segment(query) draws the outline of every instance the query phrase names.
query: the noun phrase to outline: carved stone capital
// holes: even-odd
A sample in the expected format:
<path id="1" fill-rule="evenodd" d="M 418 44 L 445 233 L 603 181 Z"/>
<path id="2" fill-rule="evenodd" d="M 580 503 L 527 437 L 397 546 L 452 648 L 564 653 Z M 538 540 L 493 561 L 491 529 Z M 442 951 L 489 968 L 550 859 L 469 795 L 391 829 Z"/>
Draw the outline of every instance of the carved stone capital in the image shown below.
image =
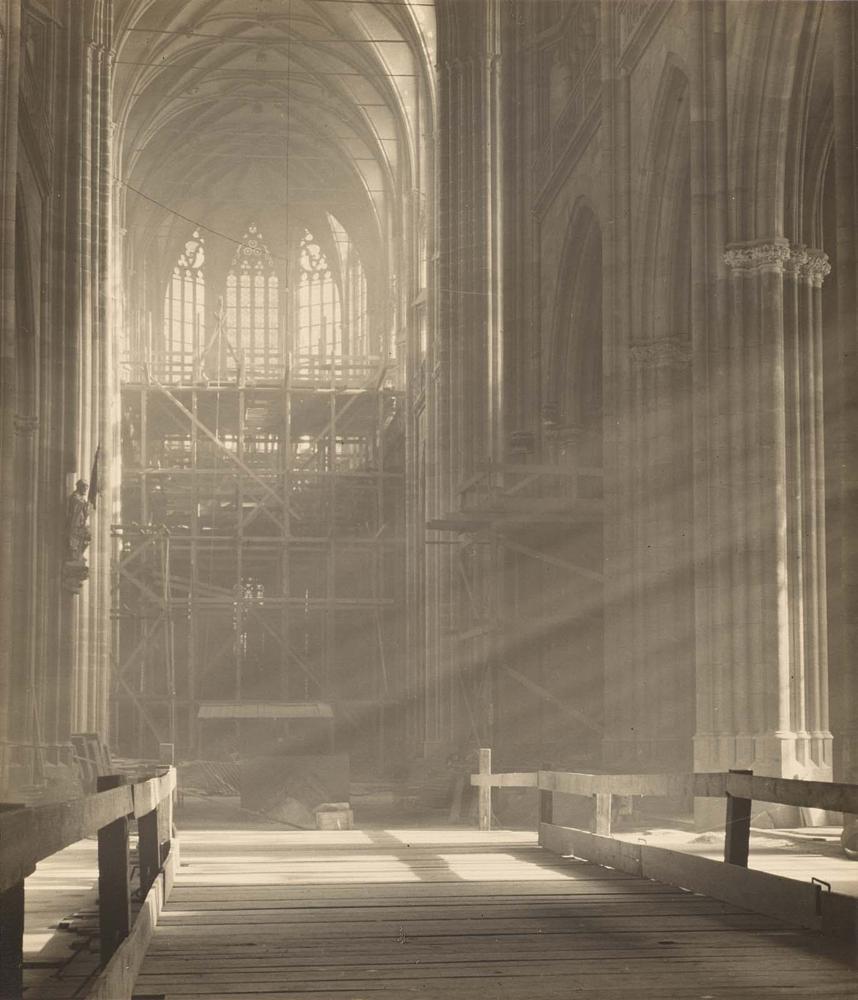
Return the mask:
<path id="1" fill-rule="evenodd" d="M 807 259 L 805 263 L 805 272 L 810 281 L 813 286 L 818 288 L 822 287 L 824 279 L 832 270 L 827 252 L 817 249 L 807 249 L 806 252 Z"/>
<path id="2" fill-rule="evenodd" d="M 784 271 L 797 277 L 801 277 L 804 273 L 809 257 L 808 252 L 806 247 L 802 245 L 794 245 L 790 247 L 789 257 L 784 262 Z"/>
<path id="3" fill-rule="evenodd" d="M 735 244 L 728 247 L 723 254 L 723 260 L 728 267 L 736 271 L 753 271 L 768 270 L 783 271 L 785 265 L 791 256 L 791 249 L 788 243 L 778 240 L 770 242 L 764 242 L 749 244 Z"/>
<path id="4" fill-rule="evenodd" d="M 15 414 L 13 420 L 15 432 L 21 436 L 29 436 L 35 433 L 39 426 L 39 417 L 28 415 Z"/>
<path id="5" fill-rule="evenodd" d="M 675 336 L 660 338 L 655 340 L 638 342 L 631 345 L 630 350 L 631 360 L 636 367 L 643 369 L 659 368 L 684 369 L 691 363 L 691 351 L 690 344 L 687 339 Z"/>
<path id="6" fill-rule="evenodd" d="M 810 248 L 804 245 L 793 245 L 790 249 L 790 256 L 785 265 L 785 272 L 792 275 L 797 279 L 808 281 L 814 287 L 821 287 L 825 276 L 830 273 L 831 269 L 827 253 L 821 250 Z"/>
<path id="7" fill-rule="evenodd" d="M 776 270 L 799 279 L 809 280 L 814 287 L 821 287 L 823 280 L 831 271 L 828 255 L 822 250 L 810 248 L 799 244 L 789 244 L 784 241 L 775 241 L 750 244 L 738 244 L 728 247 L 723 256 L 724 262 L 733 270 L 748 272 L 767 270 Z"/>

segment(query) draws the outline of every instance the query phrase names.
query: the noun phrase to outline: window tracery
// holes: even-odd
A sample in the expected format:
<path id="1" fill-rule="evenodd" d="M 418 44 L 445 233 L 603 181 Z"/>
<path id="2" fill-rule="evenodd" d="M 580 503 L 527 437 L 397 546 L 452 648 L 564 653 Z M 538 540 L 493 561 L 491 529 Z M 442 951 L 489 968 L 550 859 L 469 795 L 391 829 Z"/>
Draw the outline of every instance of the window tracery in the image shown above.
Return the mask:
<path id="1" fill-rule="evenodd" d="M 360 357 L 369 354 L 369 332 L 366 278 L 358 252 L 345 229 L 333 216 L 328 216 L 339 261 L 339 271 L 341 279 L 343 304 L 343 349 L 345 354 Z"/>
<path id="2" fill-rule="evenodd" d="M 280 319 L 280 283 L 273 260 L 257 226 L 253 224 L 248 229 L 237 248 L 226 281 L 226 306 L 225 323 L 227 342 L 227 369 L 233 371 L 250 371 L 259 376 L 276 376 L 283 370 L 284 358 Z"/>
<path id="3" fill-rule="evenodd" d="M 295 349 L 299 355 L 327 358 L 342 356 L 342 331 L 340 294 L 326 256 L 321 246 L 309 230 L 305 230 L 298 252 L 298 284 L 296 298 L 297 323 Z"/>
<path id="4" fill-rule="evenodd" d="M 179 256 L 165 294 L 164 313 L 164 356 L 166 372 L 178 375 L 191 368 L 201 353 L 205 316 L 205 247 L 204 240 L 199 231 L 195 230 Z"/>

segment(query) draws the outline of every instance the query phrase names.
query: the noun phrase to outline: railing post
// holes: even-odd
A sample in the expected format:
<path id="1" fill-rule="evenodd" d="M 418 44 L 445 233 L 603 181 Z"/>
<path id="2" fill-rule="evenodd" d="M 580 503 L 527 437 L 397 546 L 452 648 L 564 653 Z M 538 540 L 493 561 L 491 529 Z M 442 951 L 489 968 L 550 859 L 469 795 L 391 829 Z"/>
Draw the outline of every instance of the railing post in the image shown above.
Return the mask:
<path id="1" fill-rule="evenodd" d="M 23 993 L 23 946 L 25 907 L 25 880 L 20 881 L 0 893 L 0 1000 L 21 1000 Z M 0 812 L 12 811 L 24 807 L 18 804 L 0 804 Z"/>
<path id="2" fill-rule="evenodd" d="M 726 796 L 726 813 L 724 862 L 744 867 L 748 867 L 752 800 L 733 796 L 728 792 Z M 736 770 L 731 769 L 729 774 L 753 775 L 752 770 Z"/>
<path id="3" fill-rule="evenodd" d="M 160 855 L 160 864 L 163 865 L 169 852 L 173 836 L 173 828 L 174 792 L 163 799 L 159 805 L 158 814 L 158 835 Z"/>
<path id="4" fill-rule="evenodd" d="M 139 863 L 141 896 L 145 896 L 157 877 L 162 861 L 161 857 L 159 823 L 160 802 L 153 810 L 138 819 L 138 857 Z"/>
<path id="5" fill-rule="evenodd" d="M 172 743 L 159 743 L 159 761 L 162 766 L 175 767 L 175 745 Z M 168 831 L 172 829 L 172 812 L 173 806 L 179 803 L 179 790 L 178 785 L 170 798 L 169 807 L 167 811 L 169 815 L 169 823 L 167 827 Z M 171 839 L 168 835 L 167 840 Z"/>
<path id="6" fill-rule="evenodd" d="M 99 902 L 100 955 L 102 965 L 106 965 L 122 941 L 129 935 L 130 927 L 128 817 L 121 817 L 98 831 Z M 97 792 L 118 788 L 126 782 L 122 775 L 108 775 L 97 778 Z"/>
<path id="7" fill-rule="evenodd" d="M 541 823 L 552 824 L 554 820 L 553 813 L 553 808 L 554 802 L 553 791 L 544 789 L 539 789 L 539 820 Z"/>
<path id="8" fill-rule="evenodd" d="M 596 793 L 594 796 L 594 833 L 601 836 L 609 837 L 611 833 L 612 809 L 612 793 Z"/>
<path id="9" fill-rule="evenodd" d="M 5 1000 L 19 1000 L 23 995 L 23 947 L 25 884 L 23 880 L 0 893 L 0 999 Z"/>
<path id="10" fill-rule="evenodd" d="M 492 764 L 491 760 L 492 754 L 491 748 L 481 748 L 479 752 L 479 772 L 482 779 L 479 788 L 479 829 L 483 831 L 491 831 L 492 791 L 490 783 Z"/>

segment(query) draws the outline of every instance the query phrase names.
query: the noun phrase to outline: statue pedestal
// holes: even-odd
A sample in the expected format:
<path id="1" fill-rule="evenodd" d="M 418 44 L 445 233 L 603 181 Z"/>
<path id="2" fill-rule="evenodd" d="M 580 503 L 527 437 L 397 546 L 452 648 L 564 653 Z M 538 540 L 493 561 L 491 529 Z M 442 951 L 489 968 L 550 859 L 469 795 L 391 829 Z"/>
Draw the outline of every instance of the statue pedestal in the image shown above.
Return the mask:
<path id="1" fill-rule="evenodd" d="M 64 589 L 73 594 L 79 594 L 83 584 L 89 577 L 89 568 L 87 562 L 83 559 L 67 560 L 63 566 L 63 585 Z"/>

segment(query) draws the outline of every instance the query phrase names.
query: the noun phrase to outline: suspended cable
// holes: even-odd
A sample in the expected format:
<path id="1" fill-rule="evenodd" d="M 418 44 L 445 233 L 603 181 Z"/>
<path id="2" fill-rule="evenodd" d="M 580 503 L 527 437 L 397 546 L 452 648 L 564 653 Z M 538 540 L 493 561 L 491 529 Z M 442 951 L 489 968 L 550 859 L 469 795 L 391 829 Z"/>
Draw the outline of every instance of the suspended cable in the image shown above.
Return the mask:
<path id="1" fill-rule="evenodd" d="M 373 79 L 415 78 L 420 74 L 412 73 L 372 72 L 353 70 L 326 70 L 313 69 L 308 75 L 326 77 L 355 77 Z M 115 59 L 112 65 L 124 65 L 172 70 L 178 72 L 188 72 L 188 67 L 181 65 L 171 65 L 164 62 L 145 62 L 133 60 L 125 60 Z M 252 70 L 252 76 L 265 79 L 285 78 L 289 80 L 291 75 L 289 67 L 285 70 Z M 210 71 L 206 74 L 209 79 L 228 78 L 234 76 L 243 67 L 237 67 L 233 69 L 222 69 Z"/>
<path id="2" fill-rule="evenodd" d="M 239 247 L 247 246 L 242 239 L 226 233 L 180 212 L 166 205 L 157 199 L 143 192 L 122 178 L 112 175 L 115 181 L 145 200 L 157 206 L 166 212 L 188 223 L 196 228 L 228 241 L 232 245 Z M 438 286 L 439 291 L 448 292 L 452 294 L 482 296 L 490 295 L 490 291 L 472 291 L 464 289 L 452 289 Z M 450 251 L 450 255 L 460 253 L 466 250 L 474 250 L 484 244 L 474 244 L 467 247 L 457 247 Z M 272 258 L 288 264 L 291 258 L 272 253 Z M 433 255 L 438 257 L 443 256 L 440 252 Z M 285 168 L 288 172 L 288 160 Z M 287 184 L 287 201 L 289 193 Z"/>
<path id="3" fill-rule="evenodd" d="M 269 45 L 274 44 L 269 40 L 259 36 L 240 35 L 236 36 L 226 36 L 222 33 L 209 33 L 189 30 L 175 29 L 163 29 L 140 27 L 129 27 L 124 29 L 123 33 L 139 32 L 181 37 L 195 37 L 216 39 L 225 44 L 235 44 L 243 41 L 256 42 Z M 321 39 L 311 39 L 301 36 L 300 41 L 312 45 L 332 43 L 339 44 L 412 44 L 408 39 L 400 38 L 351 38 L 346 36 Z M 288 15 L 273 15 L 274 22 L 288 20 Z"/>

